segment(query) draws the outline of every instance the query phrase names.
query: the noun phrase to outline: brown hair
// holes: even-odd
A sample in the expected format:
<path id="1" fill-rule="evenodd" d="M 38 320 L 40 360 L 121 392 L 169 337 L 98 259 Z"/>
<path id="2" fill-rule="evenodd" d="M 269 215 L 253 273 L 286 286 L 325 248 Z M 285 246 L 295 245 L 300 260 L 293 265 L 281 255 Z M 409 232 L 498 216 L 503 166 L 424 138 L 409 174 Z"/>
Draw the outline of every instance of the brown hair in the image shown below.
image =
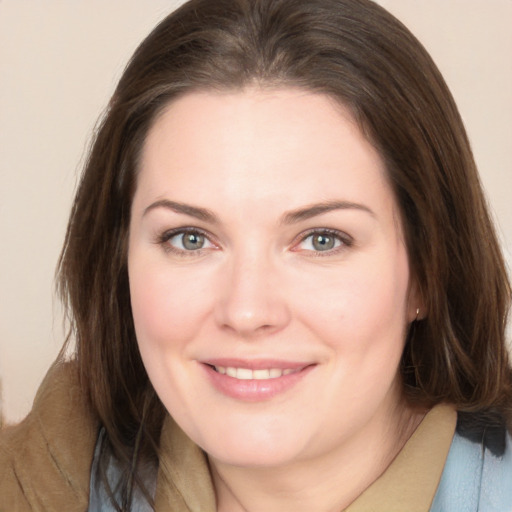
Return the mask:
<path id="1" fill-rule="evenodd" d="M 136 183 L 137 161 L 147 133 L 156 116 L 172 100 L 185 93 L 200 89 L 237 90 L 255 84 L 264 87 L 294 86 L 329 95 L 348 107 L 384 160 L 401 211 L 410 263 L 426 306 L 426 317 L 414 324 L 403 356 L 402 371 L 406 395 L 415 403 L 431 405 L 445 400 L 468 412 L 496 409 L 508 417 L 511 400 L 511 375 L 505 341 L 505 328 L 511 293 L 497 239 L 487 208 L 464 127 L 450 92 L 427 52 L 405 27 L 382 8 L 367 0 L 191 0 L 161 22 L 139 46 L 121 79 L 97 133 L 74 203 L 60 264 L 60 292 L 69 307 L 82 381 L 93 408 L 105 429 L 111 452 L 125 468 L 122 510 L 128 506 L 139 457 L 155 457 L 164 410 L 149 381 L 140 358 L 131 315 L 126 256 L 131 203 Z"/>

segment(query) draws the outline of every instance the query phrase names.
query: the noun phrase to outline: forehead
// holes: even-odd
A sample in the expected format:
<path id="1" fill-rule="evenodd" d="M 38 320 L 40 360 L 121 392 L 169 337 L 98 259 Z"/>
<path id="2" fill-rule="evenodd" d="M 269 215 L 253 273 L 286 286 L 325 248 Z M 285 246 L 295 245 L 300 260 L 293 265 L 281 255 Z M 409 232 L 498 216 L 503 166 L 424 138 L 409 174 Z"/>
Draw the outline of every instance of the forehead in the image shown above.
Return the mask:
<path id="1" fill-rule="evenodd" d="M 296 89 L 250 90 L 238 92 L 197 92 L 186 95 L 172 102 L 156 120 L 148 134 L 142 153 L 139 181 L 136 196 L 145 196 L 147 200 L 179 195 L 181 201 L 210 203 L 214 197 L 233 198 L 231 206 L 258 202 L 262 207 L 268 199 L 285 198 L 291 208 L 307 203 L 340 199 L 355 201 L 388 202 L 393 201 L 383 162 L 376 150 L 366 139 L 348 110 L 328 96 Z"/>

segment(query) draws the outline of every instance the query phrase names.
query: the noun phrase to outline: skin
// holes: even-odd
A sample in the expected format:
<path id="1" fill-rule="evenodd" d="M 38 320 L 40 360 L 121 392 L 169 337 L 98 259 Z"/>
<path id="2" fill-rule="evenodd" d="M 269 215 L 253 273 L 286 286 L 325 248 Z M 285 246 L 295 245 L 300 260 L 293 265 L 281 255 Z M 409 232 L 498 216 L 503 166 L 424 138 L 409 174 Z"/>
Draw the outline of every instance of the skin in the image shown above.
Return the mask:
<path id="1" fill-rule="evenodd" d="M 162 402 L 185 432 L 208 453 L 219 511 L 338 511 L 347 506 L 384 471 L 420 422 L 424 412 L 410 409 L 403 400 L 398 369 L 407 330 L 421 306 L 410 272 L 397 206 L 380 156 L 361 133 L 348 111 L 326 96 L 287 88 L 270 90 L 252 89 L 232 93 L 194 92 L 175 101 L 157 118 L 146 139 L 132 209 L 128 258 L 132 307 L 140 351 L 150 378 Z M 227 395 L 213 385 L 204 363 L 216 358 L 261 359 L 307 363 L 310 367 L 289 389 L 266 398 L 246 400 Z M 195 229 L 203 247 L 184 245 L 181 228 Z M 215 219 L 173 205 L 169 201 L 207 210 Z M 313 243 L 312 229 L 324 244 Z M 310 209 L 318 203 L 329 208 Z"/>

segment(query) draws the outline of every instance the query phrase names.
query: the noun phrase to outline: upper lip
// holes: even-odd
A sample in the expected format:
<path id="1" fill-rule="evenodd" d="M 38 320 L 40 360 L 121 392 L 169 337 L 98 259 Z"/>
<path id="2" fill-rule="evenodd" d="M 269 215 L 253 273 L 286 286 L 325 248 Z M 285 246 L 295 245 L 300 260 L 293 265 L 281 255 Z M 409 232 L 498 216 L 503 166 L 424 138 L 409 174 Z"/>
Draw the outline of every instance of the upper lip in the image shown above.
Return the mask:
<path id="1" fill-rule="evenodd" d="M 313 364 L 312 362 L 304 362 L 290 361 L 279 359 L 250 359 L 228 358 L 214 358 L 200 361 L 201 363 L 214 366 L 241 368 L 254 370 L 267 369 L 280 369 L 284 370 L 288 369 L 297 370 L 304 368 Z"/>

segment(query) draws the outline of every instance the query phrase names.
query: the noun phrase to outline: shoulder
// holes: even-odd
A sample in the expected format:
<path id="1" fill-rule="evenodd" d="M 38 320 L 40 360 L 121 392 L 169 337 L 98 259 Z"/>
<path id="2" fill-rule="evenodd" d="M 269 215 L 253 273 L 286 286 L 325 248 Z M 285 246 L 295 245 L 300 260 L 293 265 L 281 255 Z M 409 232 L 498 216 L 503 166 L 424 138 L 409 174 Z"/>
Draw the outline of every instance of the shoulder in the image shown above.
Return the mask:
<path id="1" fill-rule="evenodd" d="M 8 510 L 23 511 L 27 510 L 70 511 L 87 509 L 90 469 L 98 429 L 96 420 L 88 407 L 80 385 L 76 364 L 72 362 L 57 362 L 52 367 L 38 390 L 31 413 L 19 424 L 0 431 L 0 504 Z"/>
<path id="2" fill-rule="evenodd" d="M 500 417 L 492 414 L 478 415 L 459 413 L 458 423 L 438 489 L 430 512 L 446 510 L 477 510 L 483 512 L 512 512 L 512 439 Z"/>

